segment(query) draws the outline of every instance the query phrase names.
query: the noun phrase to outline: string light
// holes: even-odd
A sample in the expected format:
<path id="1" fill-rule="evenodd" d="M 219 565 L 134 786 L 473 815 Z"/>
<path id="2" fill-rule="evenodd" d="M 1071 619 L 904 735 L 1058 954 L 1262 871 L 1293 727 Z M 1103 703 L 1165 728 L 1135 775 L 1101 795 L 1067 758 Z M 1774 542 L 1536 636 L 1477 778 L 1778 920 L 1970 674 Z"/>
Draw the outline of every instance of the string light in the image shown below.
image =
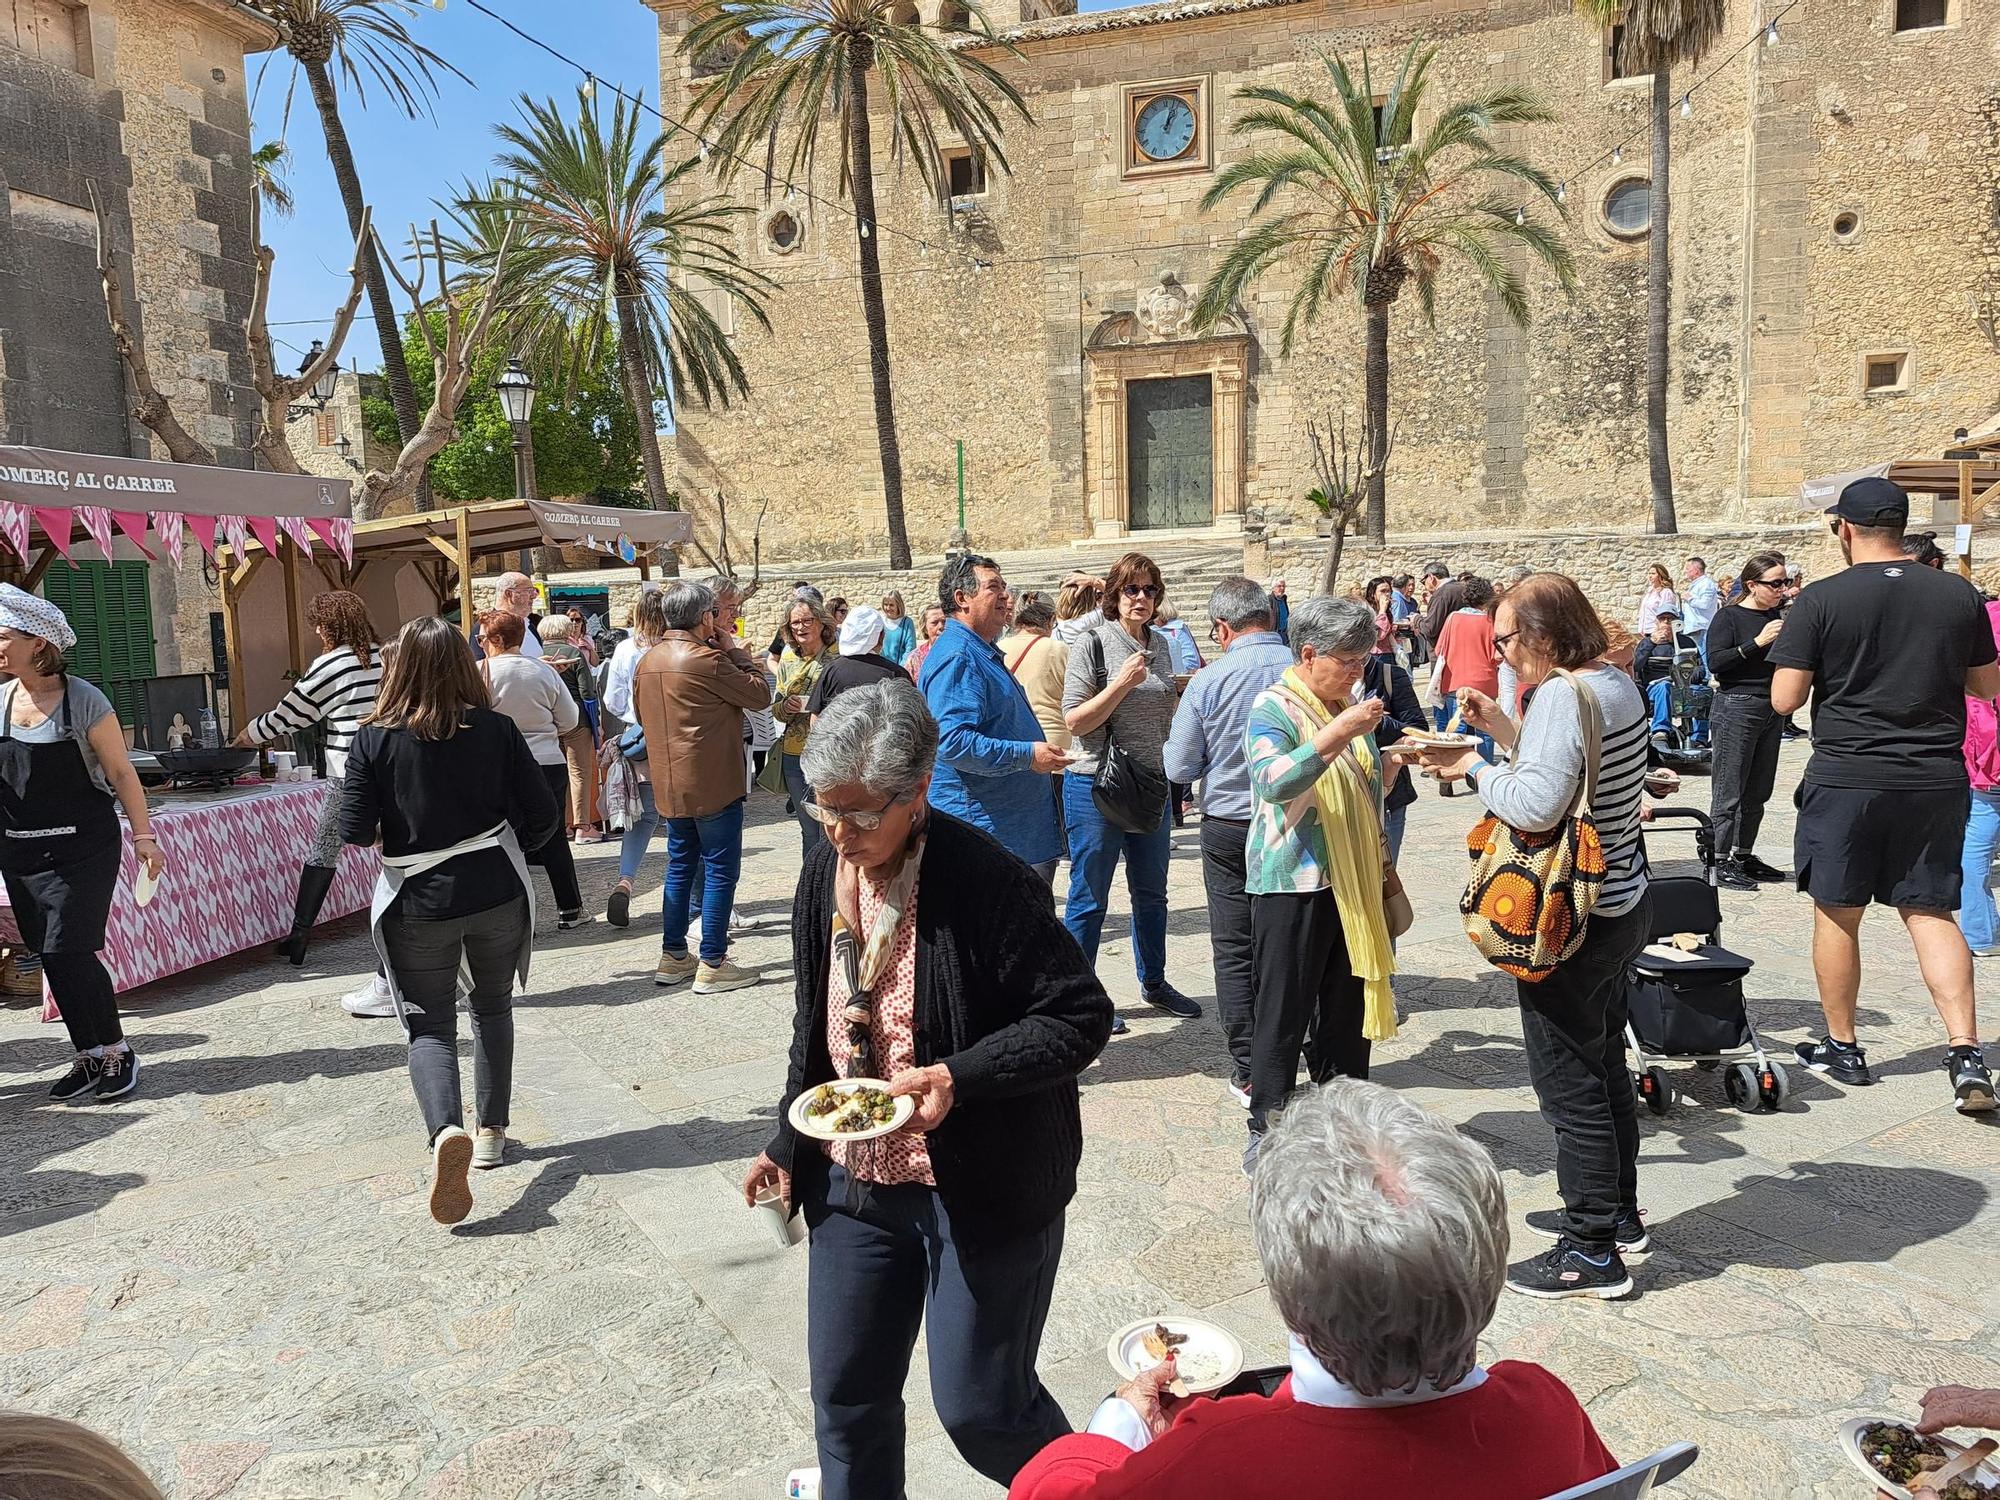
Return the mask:
<path id="1" fill-rule="evenodd" d="M 1566 182 L 1559 182 L 1556 196 L 1556 202 L 1560 205 L 1565 203 L 1567 195 Z"/>
<path id="2" fill-rule="evenodd" d="M 1514 221 L 1517 226 L 1523 226 L 1526 222 L 1526 216 L 1525 209 L 1517 207 L 1514 216 Z"/>
<path id="3" fill-rule="evenodd" d="M 1688 119 L 1692 116 L 1691 90 L 1684 94 L 1680 109 L 1680 115 L 1682 119 Z"/>
<path id="4" fill-rule="evenodd" d="M 593 74 L 586 72 L 580 91 L 581 98 L 586 102 L 593 101 L 595 94 L 595 80 Z"/>
<path id="5" fill-rule="evenodd" d="M 1764 36 L 1765 47 L 1774 47 L 1779 42 L 1779 33 L 1777 23 L 1774 18 L 1767 26 Z"/>
<path id="6" fill-rule="evenodd" d="M 868 221 L 859 219 L 858 224 L 860 237 L 864 239 L 870 237 L 871 230 Z"/>
<path id="7" fill-rule="evenodd" d="M 1611 157 L 1611 162 L 1613 166 L 1621 165 L 1623 159 L 1622 144 L 1614 146 Z"/>

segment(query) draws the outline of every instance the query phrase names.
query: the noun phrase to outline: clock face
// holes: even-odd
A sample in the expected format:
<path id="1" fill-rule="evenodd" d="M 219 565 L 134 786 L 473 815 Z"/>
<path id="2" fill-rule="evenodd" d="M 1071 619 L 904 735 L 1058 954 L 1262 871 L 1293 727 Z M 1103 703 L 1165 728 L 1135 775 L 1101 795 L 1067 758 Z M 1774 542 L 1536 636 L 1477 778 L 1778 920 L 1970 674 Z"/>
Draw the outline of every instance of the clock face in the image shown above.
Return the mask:
<path id="1" fill-rule="evenodd" d="M 1134 130 L 1135 143 L 1144 157 L 1153 162 L 1172 161 L 1185 155 L 1194 143 L 1196 128 L 1195 114 L 1188 100 L 1180 95 L 1159 95 L 1148 101 L 1138 112 Z"/>

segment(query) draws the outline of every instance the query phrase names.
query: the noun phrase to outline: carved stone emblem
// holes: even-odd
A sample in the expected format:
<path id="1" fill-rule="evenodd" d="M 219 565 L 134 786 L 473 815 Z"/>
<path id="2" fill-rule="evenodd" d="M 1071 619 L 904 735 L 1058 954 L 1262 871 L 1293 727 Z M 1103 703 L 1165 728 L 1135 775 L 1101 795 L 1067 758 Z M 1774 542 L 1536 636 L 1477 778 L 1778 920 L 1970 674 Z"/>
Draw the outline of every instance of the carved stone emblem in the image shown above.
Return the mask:
<path id="1" fill-rule="evenodd" d="M 1152 338 L 1166 340 L 1186 337 L 1191 329 L 1193 300 L 1171 270 L 1162 270 L 1156 284 L 1139 297 L 1136 308 L 1136 318 Z"/>

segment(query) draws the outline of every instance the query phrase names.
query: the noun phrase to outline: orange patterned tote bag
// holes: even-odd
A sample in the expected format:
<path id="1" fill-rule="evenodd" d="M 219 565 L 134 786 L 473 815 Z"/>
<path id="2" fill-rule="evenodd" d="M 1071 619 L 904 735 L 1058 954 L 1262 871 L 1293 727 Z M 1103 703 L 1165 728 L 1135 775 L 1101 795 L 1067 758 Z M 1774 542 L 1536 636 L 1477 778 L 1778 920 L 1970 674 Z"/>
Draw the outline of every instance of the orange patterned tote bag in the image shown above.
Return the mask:
<path id="1" fill-rule="evenodd" d="M 1592 690 L 1568 671 L 1553 673 L 1569 681 L 1577 697 L 1584 744 L 1584 765 L 1579 787 L 1563 820 L 1550 830 L 1533 833 L 1515 830 L 1490 813 L 1471 830 L 1467 839 L 1473 872 L 1459 905 L 1467 934 L 1486 961 L 1517 979 L 1537 984 L 1579 948 L 1606 874 L 1605 856 L 1591 812 L 1598 779 L 1602 737 L 1602 711 Z"/>

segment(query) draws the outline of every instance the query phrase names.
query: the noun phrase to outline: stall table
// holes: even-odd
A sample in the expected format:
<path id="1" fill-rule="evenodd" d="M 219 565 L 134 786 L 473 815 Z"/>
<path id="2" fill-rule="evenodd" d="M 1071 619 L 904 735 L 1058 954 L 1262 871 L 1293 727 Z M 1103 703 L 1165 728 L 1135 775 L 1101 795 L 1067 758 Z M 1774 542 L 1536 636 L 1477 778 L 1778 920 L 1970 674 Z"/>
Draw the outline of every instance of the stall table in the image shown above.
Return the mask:
<path id="1" fill-rule="evenodd" d="M 125 843 L 103 956 L 116 990 L 122 992 L 227 955 L 275 942 L 290 931 L 299 871 L 312 842 L 320 810 L 332 784 L 316 782 L 241 784 L 210 792 L 154 794 L 151 822 L 169 863 L 152 903 L 137 908 L 132 895 L 137 866 L 129 839 Z M 345 845 L 320 921 L 348 915 L 368 907 L 379 865 L 377 851 Z M 0 941 L 19 942 L 18 928 L 0 887 Z M 58 1017 L 52 1002 L 45 1000 L 44 1020 Z"/>

